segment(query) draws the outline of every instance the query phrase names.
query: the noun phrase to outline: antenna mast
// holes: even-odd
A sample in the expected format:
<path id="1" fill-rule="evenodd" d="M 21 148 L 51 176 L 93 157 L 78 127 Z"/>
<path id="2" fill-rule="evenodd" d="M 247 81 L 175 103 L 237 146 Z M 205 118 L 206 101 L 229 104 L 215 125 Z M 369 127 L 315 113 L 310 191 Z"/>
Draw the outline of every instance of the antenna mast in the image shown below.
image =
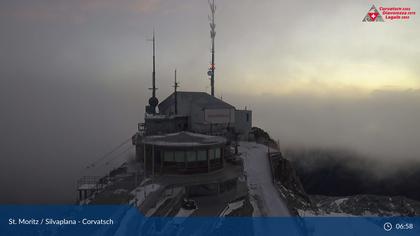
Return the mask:
<path id="1" fill-rule="evenodd" d="M 215 16 L 216 6 L 214 2 L 214 0 L 208 0 L 209 5 L 211 13 L 212 14 L 208 16 L 210 22 L 210 26 L 211 46 L 211 56 L 212 54 L 210 69 L 209 67 L 208 75 L 210 76 L 211 84 L 211 95 L 214 96 L 214 86 L 215 66 L 215 38 L 216 34 L 215 27 L 216 29 L 215 20 Z"/>
<path id="2" fill-rule="evenodd" d="M 177 88 L 179 87 L 179 83 L 177 81 L 177 71 L 175 68 L 174 79 L 174 83 L 173 88 L 174 86 L 174 95 L 175 111 L 175 115 L 179 114 L 178 113 L 178 109 L 177 94 Z"/>
<path id="3" fill-rule="evenodd" d="M 152 85 L 153 95 L 151 96 L 156 97 L 156 93 L 155 78 L 156 80 L 155 75 L 156 75 L 155 68 L 155 33 L 153 30 L 153 40 L 152 38 L 153 44 L 153 67 L 152 78 L 153 82 Z"/>
<path id="4" fill-rule="evenodd" d="M 148 88 L 152 90 L 152 96 L 149 100 L 149 103 L 151 111 L 152 114 L 156 114 L 156 106 L 157 106 L 159 102 L 157 98 L 156 97 L 156 89 L 157 91 L 156 84 L 156 80 L 155 61 L 155 33 L 153 29 L 153 37 L 151 41 L 153 42 L 153 63 L 152 82 L 152 88 Z"/>

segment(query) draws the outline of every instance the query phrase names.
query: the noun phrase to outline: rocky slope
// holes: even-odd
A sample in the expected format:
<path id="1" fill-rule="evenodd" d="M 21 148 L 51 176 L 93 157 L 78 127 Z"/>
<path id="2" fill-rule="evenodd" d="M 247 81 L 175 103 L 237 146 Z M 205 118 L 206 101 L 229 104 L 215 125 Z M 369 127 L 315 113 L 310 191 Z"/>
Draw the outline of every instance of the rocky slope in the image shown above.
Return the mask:
<path id="1" fill-rule="evenodd" d="M 409 199 L 408 198 L 399 196 L 393 197 L 366 194 L 364 195 L 357 195 L 346 197 L 333 197 L 313 195 L 312 198 L 320 212 L 318 214 L 328 215 L 335 214 L 356 215 L 361 216 L 416 216 L 420 215 L 420 202 Z"/>
<path id="2" fill-rule="evenodd" d="M 349 162 L 344 157 L 334 160 L 331 155 L 324 157 L 323 161 L 317 162 L 313 159 L 309 161 L 306 159 L 292 157 L 293 161 L 291 161 L 280 152 L 272 155 L 271 160 L 273 168 L 276 185 L 287 201 L 289 209 L 294 215 L 307 216 L 313 216 L 317 215 L 324 216 L 420 216 L 420 202 L 407 197 L 395 194 L 392 189 L 386 188 L 381 191 L 376 192 L 385 194 L 370 194 L 366 193 L 346 195 L 342 193 L 357 193 L 360 189 L 367 188 L 367 186 L 360 187 L 357 183 L 370 176 L 365 173 L 361 176 L 356 172 L 351 170 L 361 170 L 353 164 L 346 166 Z M 308 194 L 305 190 L 306 185 L 312 188 L 322 188 L 330 195 L 314 194 Z M 272 138 L 264 131 L 258 130 L 261 143 L 274 143 Z M 406 192 L 407 196 L 417 196 L 415 191 Z M 418 176 L 413 172 L 409 172 L 410 176 Z M 339 155 L 344 153 L 338 151 L 333 154 Z M 307 185 L 301 183 L 302 176 L 304 180 Z M 400 180 L 393 180 L 391 183 L 394 184 Z M 317 151 L 315 154 L 319 157 L 321 154 Z M 340 196 L 334 196 L 338 191 Z M 288 156 L 291 152 L 286 152 Z M 414 181 L 410 179 L 410 184 Z M 417 184 L 412 184 L 412 186 L 417 186 Z M 394 193 L 388 195 L 385 193 Z M 301 161 L 305 163 L 298 163 Z"/>
<path id="3" fill-rule="evenodd" d="M 340 196 L 310 195 L 306 193 L 290 161 L 279 155 L 272 160 L 275 167 L 275 177 L 277 181 L 277 185 L 287 200 L 290 209 L 295 215 L 306 216 L 322 215 L 323 216 L 347 216 L 351 215 L 356 216 L 416 216 L 420 215 L 420 202 L 401 196 L 386 196 L 367 194 L 361 194 L 350 196 Z"/>

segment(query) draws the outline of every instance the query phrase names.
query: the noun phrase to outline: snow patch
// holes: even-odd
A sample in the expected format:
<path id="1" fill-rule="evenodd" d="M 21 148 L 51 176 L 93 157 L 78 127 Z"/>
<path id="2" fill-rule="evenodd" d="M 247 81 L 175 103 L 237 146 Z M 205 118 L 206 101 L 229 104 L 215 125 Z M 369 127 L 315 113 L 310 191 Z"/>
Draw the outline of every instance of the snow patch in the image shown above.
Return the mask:
<path id="1" fill-rule="evenodd" d="M 141 205 L 149 194 L 156 191 L 160 188 L 160 185 L 156 184 L 151 184 L 147 185 L 138 187 L 131 192 L 132 195 L 134 195 L 134 198 L 131 202 L 130 200 L 130 204 L 134 204 L 138 207 L 141 206 Z"/>
<path id="2" fill-rule="evenodd" d="M 188 210 L 183 208 L 180 208 L 180 209 L 176 215 L 174 216 L 177 217 L 188 217 L 196 211 L 197 209 Z"/>
<path id="3" fill-rule="evenodd" d="M 160 207 L 166 200 L 170 199 L 170 197 L 166 196 L 157 203 L 156 206 L 148 210 L 146 214 L 144 215 L 148 216 L 148 217 L 153 215 Z"/>
<path id="4" fill-rule="evenodd" d="M 234 203 L 229 203 L 227 207 L 221 212 L 220 216 L 224 217 L 225 216 L 229 215 L 230 214 L 235 210 L 241 208 L 244 204 L 244 200 L 240 200 L 242 201 L 232 202 Z"/>
<path id="5" fill-rule="evenodd" d="M 340 198 L 342 199 L 338 199 L 333 202 L 335 204 L 339 206 L 340 205 L 344 202 L 348 200 L 348 198 Z"/>
<path id="6" fill-rule="evenodd" d="M 113 191 L 113 195 L 114 194 L 118 195 L 126 193 L 128 191 L 125 189 L 117 189 Z"/>
<path id="7" fill-rule="evenodd" d="M 98 188 L 98 185 L 95 183 L 91 184 L 83 184 L 77 188 L 80 190 L 93 190 Z"/>

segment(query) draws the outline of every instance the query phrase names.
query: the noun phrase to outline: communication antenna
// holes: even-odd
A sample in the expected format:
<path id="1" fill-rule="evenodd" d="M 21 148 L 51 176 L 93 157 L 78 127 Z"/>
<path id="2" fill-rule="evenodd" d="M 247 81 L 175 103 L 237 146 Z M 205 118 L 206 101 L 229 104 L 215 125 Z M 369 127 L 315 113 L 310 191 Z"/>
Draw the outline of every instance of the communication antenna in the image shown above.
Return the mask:
<path id="1" fill-rule="evenodd" d="M 177 71 L 175 68 L 174 77 L 174 84 L 173 86 L 174 90 L 174 94 L 175 110 L 175 115 L 179 114 L 178 113 L 178 109 L 177 94 L 177 88 L 179 87 L 179 83 L 177 81 Z"/>
<path id="2" fill-rule="evenodd" d="M 152 90 L 152 96 L 149 100 L 149 104 L 151 109 L 151 113 L 154 114 L 156 114 L 156 106 L 157 106 L 159 102 L 157 98 L 156 97 L 156 89 L 157 91 L 156 84 L 156 80 L 155 61 L 155 32 L 153 29 L 153 37 L 151 40 L 147 40 L 153 42 L 153 63 L 152 82 L 152 88 L 148 88 L 151 90 Z"/>
<path id="3" fill-rule="evenodd" d="M 211 64 L 208 73 L 209 77 L 210 75 L 211 87 L 211 95 L 214 96 L 214 86 L 215 66 L 215 38 L 216 34 L 215 27 L 216 29 L 215 20 L 215 16 L 216 6 L 214 2 L 214 0 L 208 0 L 209 5 L 210 9 L 210 14 L 208 18 L 210 22 L 210 27 L 211 47 Z"/>

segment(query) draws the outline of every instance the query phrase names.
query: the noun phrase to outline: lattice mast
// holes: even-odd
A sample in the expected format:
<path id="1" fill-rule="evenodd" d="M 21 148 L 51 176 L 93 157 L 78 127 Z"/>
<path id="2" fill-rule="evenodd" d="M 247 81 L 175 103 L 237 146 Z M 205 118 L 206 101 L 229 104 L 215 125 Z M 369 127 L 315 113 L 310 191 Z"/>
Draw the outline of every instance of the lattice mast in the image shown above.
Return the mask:
<path id="1" fill-rule="evenodd" d="M 179 88 L 179 83 L 177 81 L 177 71 L 175 68 L 174 77 L 174 86 L 173 84 L 174 91 L 174 98 L 175 108 L 175 112 L 174 112 L 176 116 L 178 113 L 178 106 L 177 91 L 178 86 Z"/>
<path id="2" fill-rule="evenodd" d="M 153 43 L 153 62 L 152 81 L 152 88 L 148 88 L 151 90 L 152 90 L 152 96 L 149 100 L 149 104 L 151 111 L 152 114 L 156 114 L 156 108 L 158 104 L 158 100 L 156 96 L 156 89 L 157 91 L 156 84 L 156 79 L 155 60 L 155 33 L 153 30 L 153 37 L 150 41 L 154 42 Z"/>
<path id="3" fill-rule="evenodd" d="M 211 46 L 211 64 L 208 73 L 209 77 L 210 75 L 211 89 L 211 95 L 214 96 L 214 89 L 215 69 L 215 39 L 216 33 L 215 29 L 216 27 L 215 20 L 215 16 L 216 6 L 214 2 L 214 0 L 208 0 L 209 5 L 210 9 L 210 14 L 208 17 L 210 22 L 210 26 Z"/>

